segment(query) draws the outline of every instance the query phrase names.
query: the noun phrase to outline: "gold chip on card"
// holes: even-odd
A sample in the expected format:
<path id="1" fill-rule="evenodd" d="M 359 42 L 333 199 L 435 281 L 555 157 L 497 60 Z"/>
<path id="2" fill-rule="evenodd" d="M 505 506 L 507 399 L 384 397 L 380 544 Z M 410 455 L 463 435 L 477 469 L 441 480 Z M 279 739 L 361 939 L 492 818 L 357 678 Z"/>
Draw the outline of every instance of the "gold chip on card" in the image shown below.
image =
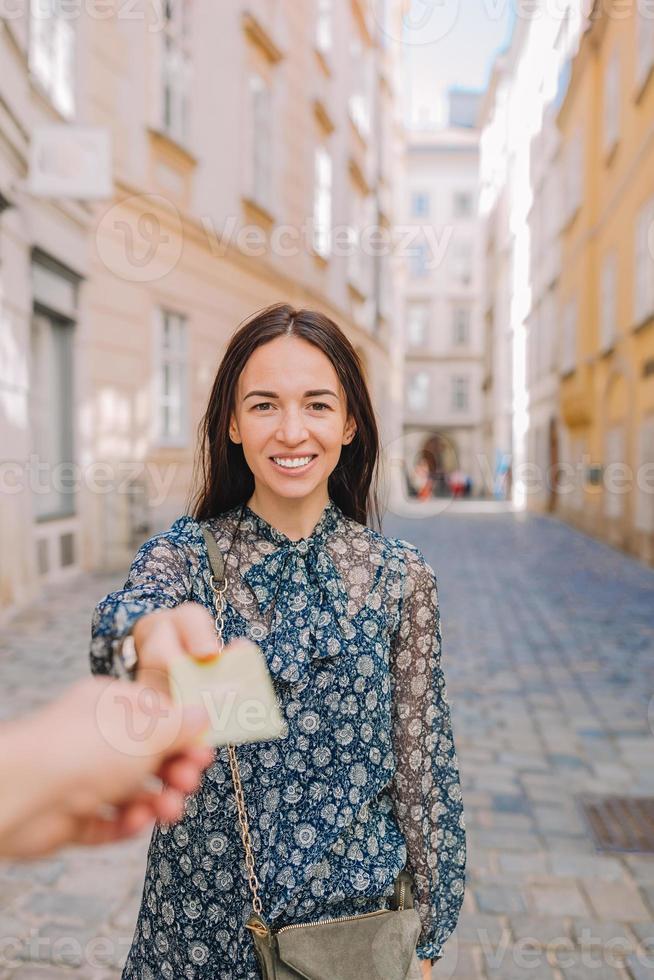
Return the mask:
<path id="1" fill-rule="evenodd" d="M 170 685 L 173 698 L 185 706 L 200 705 L 206 708 L 209 719 L 209 726 L 200 738 L 204 743 L 215 747 L 223 745 L 283 738 L 287 732 L 286 724 L 278 703 L 272 679 L 264 655 L 257 645 L 245 638 L 231 642 L 221 653 L 208 657 L 204 656 L 198 659 L 184 655 L 175 656 L 170 665 Z"/>

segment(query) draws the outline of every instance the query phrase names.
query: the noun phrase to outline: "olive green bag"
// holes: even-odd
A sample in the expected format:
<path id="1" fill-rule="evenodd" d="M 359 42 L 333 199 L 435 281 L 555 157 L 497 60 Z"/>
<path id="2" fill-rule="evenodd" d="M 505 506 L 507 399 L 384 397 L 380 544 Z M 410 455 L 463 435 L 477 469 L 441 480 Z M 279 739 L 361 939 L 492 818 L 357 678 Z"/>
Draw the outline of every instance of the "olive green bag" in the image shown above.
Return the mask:
<path id="1" fill-rule="evenodd" d="M 353 915 L 291 924 L 274 929 L 266 922 L 263 913 L 249 832 L 247 814 L 235 746 L 231 743 L 228 748 L 231 773 L 235 792 L 253 910 L 246 924 L 251 932 L 263 980 L 420 980 L 422 974 L 416 949 L 421 923 L 413 902 L 411 874 L 404 868 L 397 876 L 391 907 Z M 224 561 L 213 536 L 207 529 L 202 529 L 213 573 L 210 581 L 215 603 L 218 643 L 221 648 L 225 585 Z"/>

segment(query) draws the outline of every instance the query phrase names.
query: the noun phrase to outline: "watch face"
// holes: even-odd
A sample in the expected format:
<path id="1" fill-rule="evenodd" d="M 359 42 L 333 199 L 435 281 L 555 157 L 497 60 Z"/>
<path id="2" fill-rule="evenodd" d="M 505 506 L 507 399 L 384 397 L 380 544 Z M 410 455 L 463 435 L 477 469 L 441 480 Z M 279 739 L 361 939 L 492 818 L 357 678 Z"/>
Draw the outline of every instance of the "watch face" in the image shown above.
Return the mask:
<path id="1" fill-rule="evenodd" d="M 128 634 L 123 640 L 121 648 L 121 656 L 126 669 L 131 670 L 137 665 L 137 657 L 134 639 L 132 635 Z"/>

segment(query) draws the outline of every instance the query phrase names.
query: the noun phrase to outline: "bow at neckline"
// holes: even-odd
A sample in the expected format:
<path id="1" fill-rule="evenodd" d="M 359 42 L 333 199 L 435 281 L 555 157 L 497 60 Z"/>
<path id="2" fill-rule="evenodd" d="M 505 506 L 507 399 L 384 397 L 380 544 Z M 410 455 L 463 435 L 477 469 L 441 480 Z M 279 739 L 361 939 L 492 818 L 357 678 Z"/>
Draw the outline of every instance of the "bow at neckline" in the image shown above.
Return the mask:
<path id="1" fill-rule="evenodd" d="M 271 525 L 246 505 L 244 512 L 255 534 L 277 545 L 276 549 L 266 554 L 244 573 L 243 578 L 252 589 L 262 613 L 266 614 L 273 605 L 270 632 L 262 645 L 272 673 L 281 679 L 290 682 L 299 680 L 306 672 L 314 659 L 338 655 L 344 652 L 351 628 L 347 617 L 348 597 L 339 573 L 326 547 L 326 540 L 336 527 L 343 513 L 330 499 L 311 535 L 295 541 Z"/>

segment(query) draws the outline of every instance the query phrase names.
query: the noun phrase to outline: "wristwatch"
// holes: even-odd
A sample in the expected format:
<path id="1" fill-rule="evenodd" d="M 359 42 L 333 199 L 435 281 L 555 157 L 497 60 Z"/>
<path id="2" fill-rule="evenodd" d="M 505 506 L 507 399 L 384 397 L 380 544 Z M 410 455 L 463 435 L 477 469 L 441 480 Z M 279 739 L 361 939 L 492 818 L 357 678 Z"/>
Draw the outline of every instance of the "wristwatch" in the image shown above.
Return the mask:
<path id="1" fill-rule="evenodd" d="M 130 631 L 119 642 L 116 651 L 116 657 L 118 661 L 121 672 L 131 679 L 135 679 L 138 660 L 134 638 Z"/>

